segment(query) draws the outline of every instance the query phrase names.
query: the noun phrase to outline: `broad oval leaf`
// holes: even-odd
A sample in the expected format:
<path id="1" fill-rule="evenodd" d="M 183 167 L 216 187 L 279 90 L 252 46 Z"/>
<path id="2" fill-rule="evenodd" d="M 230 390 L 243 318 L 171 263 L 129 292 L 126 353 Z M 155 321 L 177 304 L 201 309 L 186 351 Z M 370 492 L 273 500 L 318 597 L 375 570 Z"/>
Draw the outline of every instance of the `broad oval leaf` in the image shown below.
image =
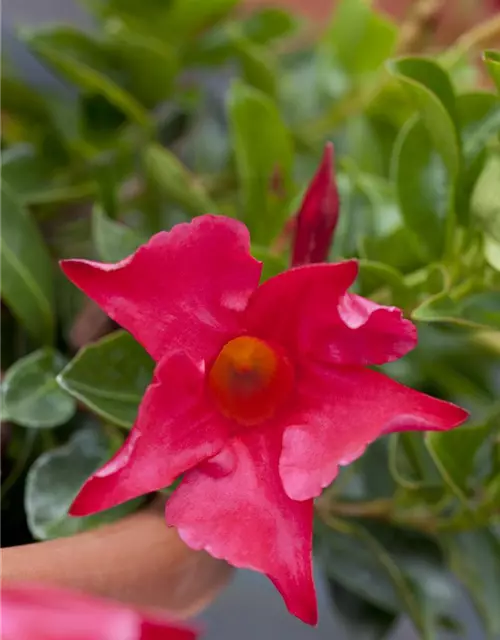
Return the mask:
<path id="1" fill-rule="evenodd" d="M 67 362 L 62 355 L 52 349 L 44 348 L 33 353 L 19 360 L 7 371 L 3 383 L 3 403 L 10 420 L 15 423 L 25 427 L 36 428 L 52 428 L 66 423 L 74 414 L 76 410 L 76 404 L 73 398 L 60 389 L 55 378 Z"/>
<path id="2" fill-rule="evenodd" d="M 266 245 L 282 227 L 288 215 L 288 202 L 293 195 L 292 188 L 293 147 L 291 137 L 282 120 L 276 105 L 268 96 L 239 82 L 234 82 L 229 94 L 228 107 L 238 175 L 241 186 L 241 193 L 243 209 L 243 218 L 250 230 L 254 241 L 259 244 Z"/>
<path id="3" fill-rule="evenodd" d="M 403 58 L 388 62 L 388 70 L 401 82 L 416 105 L 433 144 L 441 156 L 453 180 L 458 175 L 460 164 L 460 145 L 457 130 L 457 119 L 455 98 L 451 82 L 446 72 L 435 62 L 429 59 L 421 58 Z"/>
<path id="4" fill-rule="evenodd" d="M 152 378 L 154 363 L 144 349 L 127 332 L 119 331 L 113 333 L 97 342 L 84 347 L 57 377 L 57 381 L 62 388 L 82 402 L 90 409 L 110 422 L 128 428 L 132 426 L 145 390 Z"/>
<path id="5" fill-rule="evenodd" d="M 436 150 L 421 118 L 417 117 L 409 121 L 401 131 L 395 145 L 392 169 L 396 186 L 396 191 L 402 214 L 406 223 L 418 236 L 429 257 L 440 258 L 443 253 L 452 196 L 452 177 L 441 157 Z"/>
<path id="6" fill-rule="evenodd" d="M 139 498 L 92 516 L 80 517 L 72 517 L 68 515 L 68 509 L 86 479 L 103 464 L 107 461 L 112 451 L 109 443 L 103 432 L 96 428 L 85 427 L 76 432 L 66 445 L 45 452 L 33 463 L 27 475 L 25 493 L 25 508 L 29 528 L 34 537 L 42 540 L 72 535 L 76 533 L 94 528 L 121 518 L 136 509 L 141 502 Z"/>
<path id="7" fill-rule="evenodd" d="M 3 183 L 1 199 L 2 220 L 1 247 L 1 272 L 2 298 L 13 313 L 37 342 L 48 344 L 52 342 L 54 326 L 53 304 L 54 300 L 52 263 L 42 237 L 29 212 L 23 208 L 13 193 Z"/>

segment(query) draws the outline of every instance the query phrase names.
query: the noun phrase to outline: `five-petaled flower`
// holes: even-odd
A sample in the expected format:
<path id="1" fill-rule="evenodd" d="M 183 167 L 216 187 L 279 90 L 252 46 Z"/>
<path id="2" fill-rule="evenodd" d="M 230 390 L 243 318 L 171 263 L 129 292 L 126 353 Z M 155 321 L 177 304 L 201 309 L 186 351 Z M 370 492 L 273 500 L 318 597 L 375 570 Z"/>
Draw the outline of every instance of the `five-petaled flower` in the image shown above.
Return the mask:
<path id="1" fill-rule="evenodd" d="M 2 584 L 1 593 L 2 614 L 0 623 L 2 640 L 195 640 L 196 635 L 193 631 L 175 624 L 158 614 L 141 612 L 117 602 L 41 584 L 7 582 Z"/>
<path id="2" fill-rule="evenodd" d="M 384 434 L 403 429 L 449 429 L 461 423 L 468 415 L 462 409 L 405 387 L 366 366 L 397 360 L 416 345 L 416 329 L 397 308 L 380 306 L 347 291 L 358 274 L 354 259 L 336 264 L 314 264 L 291 269 L 259 285 L 262 265 L 249 254 L 249 234 L 243 223 L 220 216 L 205 215 L 158 234 L 128 258 L 116 264 L 102 264 L 85 260 L 66 260 L 61 265 L 67 276 L 144 346 L 157 363 L 153 380 L 142 401 L 135 425 L 121 450 L 86 482 L 70 509 L 73 516 L 90 514 L 171 484 L 182 473 L 182 481 L 167 503 L 166 518 L 188 545 L 228 560 L 231 564 L 264 572 L 278 588 L 292 614 L 313 625 L 318 617 L 311 567 L 313 499 L 335 478 L 339 467 L 356 459 L 370 442 Z"/>

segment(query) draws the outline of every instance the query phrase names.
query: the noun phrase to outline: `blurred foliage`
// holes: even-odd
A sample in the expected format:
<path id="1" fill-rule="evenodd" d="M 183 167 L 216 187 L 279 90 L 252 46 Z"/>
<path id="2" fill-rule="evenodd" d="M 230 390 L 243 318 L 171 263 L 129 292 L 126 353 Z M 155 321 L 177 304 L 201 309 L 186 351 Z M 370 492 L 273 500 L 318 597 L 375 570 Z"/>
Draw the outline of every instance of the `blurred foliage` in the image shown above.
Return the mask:
<path id="1" fill-rule="evenodd" d="M 316 549 L 329 580 L 333 604 L 350 638 L 382 638 L 402 613 L 409 615 L 421 638 L 436 638 L 442 629 L 457 629 L 457 576 L 481 616 L 488 638 L 500 635 L 500 98 L 500 51 L 486 50 L 478 68 L 482 31 L 477 28 L 448 50 L 399 58 L 399 28 L 363 0 L 342 0 L 319 40 L 309 45 L 299 21 L 280 9 L 262 9 L 247 17 L 238 14 L 235 0 L 87 1 L 97 26 L 90 34 L 62 24 L 19 33 L 28 48 L 66 85 L 64 91 L 42 92 L 24 84 L 6 64 L 2 81 L 2 355 L 5 372 L 2 385 L 2 439 L 4 509 L 11 509 L 17 486 L 25 484 L 25 511 L 33 537 L 50 538 L 101 524 L 136 508 L 136 503 L 90 518 L 70 519 L 65 512 L 82 481 L 121 444 L 152 374 L 152 361 L 132 338 L 114 327 L 59 275 L 55 261 L 65 256 L 117 261 L 154 233 L 207 211 L 240 217 L 251 229 L 255 256 L 264 261 L 266 278 L 287 268 L 290 250 L 283 230 L 315 169 L 325 140 L 335 141 L 342 212 L 330 259 L 357 256 L 361 267 L 356 290 L 380 303 L 399 305 L 419 326 L 420 343 L 414 353 L 383 368 L 399 381 L 467 407 L 472 413 L 469 425 L 451 433 L 396 434 L 375 443 L 317 501 Z"/>

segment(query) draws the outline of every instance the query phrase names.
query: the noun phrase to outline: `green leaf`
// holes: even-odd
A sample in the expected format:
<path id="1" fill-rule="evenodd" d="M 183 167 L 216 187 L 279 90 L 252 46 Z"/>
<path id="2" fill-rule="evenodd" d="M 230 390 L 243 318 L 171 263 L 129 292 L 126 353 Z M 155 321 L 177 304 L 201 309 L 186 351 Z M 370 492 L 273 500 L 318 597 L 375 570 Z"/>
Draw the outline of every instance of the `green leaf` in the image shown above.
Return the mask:
<path id="1" fill-rule="evenodd" d="M 159 40 L 153 37 L 146 37 L 130 29 L 120 19 L 114 18 L 105 25 L 110 49 L 118 66 L 122 68 L 127 79 L 125 83 L 127 89 L 145 105 L 151 107 L 166 99 L 172 92 L 179 68 L 179 62 L 175 52 L 165 39 Z"/>
<path id="2" fill-rule="evenodd" d="M 413 311 L 412 318 L 418 321 L 443 323 L 461 326 L 465 328 L 478 329 L 495 329 L 500 330 L 500 294 L 496 292 L 484 292 L 472 295 L 462 300 L 456 301 L 446 293 L 439 294 L 428 299 Z"/>
<path id="3" fill-rule="evenodd" d="M 110 422 L 125 427 L 131 427 L 135 419 L 140 402 L 147 386 L 151 381 L 154 365 L 150 357 L 144 350 L 129 334 L 120 331 L 113 333 L 97 342 L 84 347 L 57 377 L 59 385 L 97 414 Z"/>
<path id="4" fill-rule="evenodd" d="M 165 196 L 181 206 L 192 215 L 196 215 L 218 211 L 216 207 L 194 175 L 190 173 L 172 152 L 156 144 L 153 144 L 147 147 L 144 156 L 146 171 L 149 176 Z"/>
<path id="5" fill-rule="evenodd" d="M 21 204 L 26 205 L 59 204 L 79 200 L 94 194 L 95 186 L 90 182 L 83 182 L 72 184 L 65 180 L 56 177 L 50 164 L 39 157 L 31 145 L 21 144 L 10 148 L 3 152 L 1 163 L 2 178 L 3 182 L 19 199 Z"/>
<path id="6" fill-rule="evenodd" d="M 483 53 L 483 60 L 486 66 L 488 72 L 493 81 L 494 82 L 498 92 L 500 93 L 500 51 L 488 50 Z"/>
<path id="7" fill-rule="evenodd" d="M 385 638 L 396 619 L 396 615 L 374 605 L 350 591 L 334 580 L 328 580 L 330 596 L 336 613 L 346 634 L 346 638 L 354 640 L 381 640 Z"/>
<path id="8" fill-rule="evenodd" d="M 391 300 L 395 306 L 404 307 L 409 303 L 411 296 L 411 292 L 400 271 L 384 263 L 361 259 L 359 262 L 359 282 L 362 289 L 363 295 L 367 296 L 380 288 L 388 288 L 391 293 Z"/>
<path id="9" fill-rule="evenodd" d="M 117 84 L 106 74 L 99 70 L 106 66 L 107 61 L 104 55 L 93 41 L 76 30 L 68 27 L 56 27 L 36 32 L 24 31 L 24 38 L 30 48 L 38 55 L 48 62 L 51 66 L 68 80 L 84 91 L 101 95 L 133 121 L 147 129 L 151 128 L 151 122 L 148 113 L 139 102 Z"/>
<path id="10" fill-rule="evenodd" d="M 298 21 L 292 14 L 278 7 L 265 7 L 257 11 L 253 11 L 251 15 L 241 23 L 245 34 L 252 41 L 259 44 L 266 44 L 279 38 L 290 35 L 297 29 Z"/>
<path id="11" fill-rule="evenodd" d="M 259 90 L 268 95 L 272 98 L 276 98 L 277 88 L 277 69 L 276 61 L 268 50 L 245 37 L 236 29 L 230 31 L 230 40 L 234 49 L 235 54 L 240 64 L 243 78 L 247 84 Z"/>
<path id="12" fill-rule="evenodd" d="M 456 177 L 460 166 L 460 146 L 456 126 L 457 121 L 456 104 L 452 85 L 447 73 L 433 60 L 422 58 L 404 58 L 390 61 L 387 66 L 389 71 L 395 76 L 406 89 L 409 97 L 416 105 L 433 145 L 440 154 L 453 181 Z"/>
<path id="13" fill-rule="evenodd" d="M 57 352 L 46 347 L 18 360 L 6 373 L 3 383 L 3 403 L 10 420 L 22 426 L 30 428 L 53 428 L 68 422 L 76 410 L 76 402 L 57 386 L 56 376 L 66 364 L 66 360 Z"/>
<path id="14" fill-rule="evenodd" d="M 41 235 L 28 211 L 24 209 L 4 183 L 2 189 L 2 231 L 0 240 L 1 246 L 1 270 L 2 298 L 25 328 L 39 343 L 51 343 L 54 330 L 52 264 Z"/>
<path id="15" fill-rule="evenodd" d="M 27 474 L 25 493 L 25 507 L 29 529 L 34 537 L 42 540 L 67 536 L 112 522 L 123 517 L 137 508 L 142 500 L 134 500 L 92 516 L 82 517 L 70 517 L 67 511 L 82 485 L 110 456 L 109 444 L 103 432 L 95 428 L 84 428 L 75 433 L 66 445 L 44 452 L 34 463 Z"/>
<path id="16" fill-rule="evenodd" d="M 497 605 L 500 601 L 500 543 L 493 531 L 486 529 L 442 536 L 444 547 L 449 555 L 449 560 L 452 570 L 466 587 L 480 616 L 483 620 L 488 633 L 488 637 L 492 640 L 500 635 L 500 609 Z"/>
<path id="17" fill-rule="evenodd" d="M 430 432 L 424 437 L 427 447 L 436 465 L 450 488 L 465 503 L 470 490 L 470 485 L 474 470 L 474 466 L 477 452 L 491 431 L 489 424 L 484 426 L 463 426 L 458 429 L 442 432 Z"/>
<path id="18" fill-rule="evenodd" d="M 385 525 L 371 524 L 363 526 L 351 522 L 334 521 L 335 529 L 322 528 L 319 543 L 319 552 L 324 564 L 327 576 L 374 606 L 395 614 L 406 611 L 424 638 L 435 637 L 433 631 L 438 615 L 452 613 L 457 593 L 456 588 L 446 571 L 439 549 L 430 539 L 418 534 Z"/>
<path id="19" fill-rule="evenodd" d="M 468 224 L 471 196 L 475 185 L 484 165 L 486 154 L 486 145 L 492 137 L 500 132 L 500 99 L 491 93 L 481 92 L 472 92 L 457 96 L 457 107 L 462 145 L 462 153 L 463 161 L 462 174 L 457 182 L 456 207 L 458 220 L 464 224 Z"/>
<path id="20" fill-rule="evenodd" d="M 278 232 L 282 227 L 288 214 L 287 204 L 292 195 L 292 179 L 293 149 L 291 137 L 282 120 L 275 104 L 265 94 L 235 81 L 231 88 L 229 96 L 228 107 L 237 167 L 242 193 L 243 217 L 252 234 L 252 239 L 259 244 L 266 245 Z"/>
<path id="21" fill-rule="evenodd" d="M 496 154 L 492 154 L 488 159 L 474 189 L 472 196 L 471 205 L 472 213 L 480 223 L 484 230 L 500 243 L 500 156 Z"/>
<path id="22" fill-rule="evenodd" d="M 191 42 L 191 37 L 201 32 L 206 28 L 211 26 L 232 10 L 238 0 L 210 0 L 210 2 L 199 2 L 199 0 L 171 0 L 167 2 L 155 0 L 146 0 L 140 3 L 135 0 L 108 0 L 104 2 L 94 3 L 94 9 L 98 14 L 112 19 L 118 17 L 125 22 L 130 29 L 147 37 L 154 37 L 189 49 Z"/>
<path id="23" fill-rule="evenodd" d="M 2 110 L 9 114 L 22 119 L 28 125 L 32 125 L 40 127 L 49 127 L 51 124 L 51 116 L 47 105 L 41 95 L 18 79 L 2 74 L 1 83 L 2 105 Z"/>
<path id="24" fill-rule="evenodd" d="M 498 241 L 492 237 L 485 235 L 484 240 L 484 251 L 485 257 L 487 261 L 492 267 L 498 271 L 500 271 L 500 241 Z"/>
<path id="25" fill-rule="evenodd" d="M 331 24 L 325 36 L 325 45 L 347 74 L 354 76 L 377 70 L 393 52 L 397 41 L 397 26 L 383 15 L 370 7 L 370 3 L 365 0 L 342 0 L 337 3 Z"/>
<path id="26" fill-rule="evenodd" d="M 419 238 L 429 257 L 440 258 L 444 250 L 447 226 L 447 218 L 450 207 L 452 192 L 452 176 L 434 147 L 421 118 L 416 118 L 409 121 L 402 130 L 396 142 L 393 160 L 393 172 L 397 195 L 403 217 L 407 225 Z"/>
<path id="27" fill-rule="evenodd" d="M 121 223 L 110 219 L 100 208 L 96 206 L 93 211 L 92 218 L 92 236 L 99 258 L 105 262 L 117 262 L 134 253 L 138 247 L 147 240 L 134 230 Z"/>

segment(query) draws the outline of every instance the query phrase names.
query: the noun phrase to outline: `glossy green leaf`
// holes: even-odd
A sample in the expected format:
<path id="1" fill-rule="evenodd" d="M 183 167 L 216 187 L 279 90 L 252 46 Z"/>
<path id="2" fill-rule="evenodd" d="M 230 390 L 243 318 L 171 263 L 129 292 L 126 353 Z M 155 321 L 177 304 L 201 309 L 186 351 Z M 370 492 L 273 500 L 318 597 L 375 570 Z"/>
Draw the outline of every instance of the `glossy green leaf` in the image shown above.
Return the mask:
<path id="1" fill-rule="evenodd" d="M 394 613 L 375 606 L 344 587 L 334 580 L 329 580 L 328 583 L 331 600 L 335 611 L 348 640 L 382 640 L 389 632 L 397 617 Z"/>
<path id="2" fill-rule="evenodd" d="M 66 27 L 57 27 L 37 32 L 24 32 L 24 39 L 34 52 L 48 62 L 51 66 L 68 80 L 74 83 L 84 91 L 101 95 L 133 121 L 148 129 L 151 125 L 149 115 L 142 105 L 138 102 L 109 76 L 100 70 L 107 65 L 106 57 L 93 41 L 76 30 Z"/>
<path id="3" fill-rule="evenodd" d="M 72 517 L 68 515 L 68 509 L 83 484 L 91 474 L 107 461 L 111 454 L 110 445 L 104 433 L 96 428 L 89 427 L 77 431 L 65 445 L 45 452 L 34 462 L 27 475 L 25 493 L 25 507 L 29 529 L 34 537 L 42 540 L 68 536 L 118 520 L 137 508 L 142 500 L 134 500 L 92 516 L 80 517 Z"/>
<path id="4" fill-rule="evenodd" d="M 446 72 L 432 59 L 418 58 L 404 58 L 390 61 L 387 68 L 401 83 L 407 91 L 408 95 L 417 107 L 433 145 L 441 156 L 453 181 L 456 177 L 460 167 L 460 144 L 456 128 L 458 119 L 457 115 L 455 98 L 451 82 Z"/>
<path id="5" fill-rule="evenodd" d="M 484 623 L 488 633 L 488 638 L 493 640 L 500 635 L 500 610 L 498 606 L 500 599 L 500 541 L 492 530 L 483 529 L 458 534 L 442 536 L 442 540 L 449 556 L 449 561 L 453 571 L 465 586 L 471 596 L 475 606 Z"/>
<path id="6" fill-rule="evenodd" d="M 228 107 L 238 175 L 240 180 L 243 211 L 243 217 L 252 234 L 252 239 L 259 244 L 265 244 L 276 235 L 283 225 L 288 214 L 287 204 L 292 195 L 292 178 L 293 148 L 290 135 L 281 119 L 279 112 L 274 102 L 264 94 L 235 81 L 230 91 Z"/>
<path id="7" fill-rule="evenodd" d="M 147 240 L 134 230 L 122 223 L 112 220 L 100 208 L 95 206 L 92 216 L 92 235 L 95 246 L 100 259 L 105 262 L 117 262 L 130 255 L 142 244 Z"/>
<path id="8" fill-rule="evenodd" d="M 399 135 L 394 152 L 393 163 L 393 171 L 397 195 L 403 217 L 407 225 L 419 238 L 429 257 L 439 258 L 443 254 L 452 193 L 452 177 L 442 159 L 433 146 L 422 119 L 416 118 L 408 122 Z"/>
<path id="9" fill-rule="evenodd" d="M 483 59 L 489 74 L 495 84 L 498 92 L 500 92 L 500 51 L 489 50 L 484 52 Z"/>
<path id="10" fill-rule="evenodd" d="M 154 363 L 146 352 L 128 333 L 115 332 L 95 343 L 90 344 L 83 348 L 58 376 L 57 381 L 61 387 L 88 407 L 108 421 L 124 427 L 131 427 L 135 419 L 144 392 L 152 377 Z"/>
<path id="11" fill-rule="evenodd" d="M 483 426 L 463 426 L 458 429 L 441 432 L 431 432 L 426 434 L 425 441 L 429 451 L 435 463 L 453 492 L 465 501 L 469 492 L 477 453 L 479 449 L 486 439 L 490 431 L 489 425 Z"/>
<path id="12" fill-rule="evenodd" d="M 206 193 L 202 186 L 171 151 L 156 144 L 148 145 L 145 152 L 144 159 L 146 170 L 149 176 L 158 187 L 164 196 L 179 205 L 192 215 L 217 212 L 217 208 Z"/>
<path id="13" fill-rule="evenodd" d="M 413 311 L 412 318 L 419 321 L 428 322 L 435 322 L 456 325 L 472 329 L 493 329 L 500 330 L 500 293 L 492 291 L 475 294 L 459 301 L 454 300 L 446 293 L 439 294 L 428 299 Z"/>
<path id="14" fill-rule="evenodd" d="M 15 423 L 25 427 L 34 428 L 52 428 L 66 423 L 74 414 L 76 410 L 76 403 L 68 394 L 60 389 L 56 381 L 56 376 L 66 364 L 66 360 L 57 352 L 47 347 L 18 360 L 6 373 L 3 383 L 3 403 L 10 420 Z"/>
<path id="15" fill-rule="evenodd" d="M 462 223 L 467 224 L 469 219 L 470 201 L 475 184 L 483 168 L 486 156 L 486 146 L 490 139 L 500 132 L 500 99 L 491 93 L 481 92 L 471 92 L 457 96 L 457 103 L 458 118 L 462 143 L 462 152 L 463 162 L 462 173 L 457 183 L 456 204 L 457 217 Z"/>
<path id="16" fill-rule="evenodd" d="M 12 192 L 3 183 L 2 188 L 2 198 L 1 269 L 2 298 L 25 328 L 39 343 L 51 343 L 54 329 L 52 263 L 41 235 L 29 212 L 23 208 Z"/>
<path id="17" fill-rule="evenodd" d="M 377 70 L 393 52 L 397 41 L 397 29 L 394 23 L 382 14 L 371 8 L 370 3 L 366 0 L 342 0 L 337 3 L 331 24 L 325 36 L 325 43 L 327 50 L 331 52 L 346 73 L 354 76 Z"/>

